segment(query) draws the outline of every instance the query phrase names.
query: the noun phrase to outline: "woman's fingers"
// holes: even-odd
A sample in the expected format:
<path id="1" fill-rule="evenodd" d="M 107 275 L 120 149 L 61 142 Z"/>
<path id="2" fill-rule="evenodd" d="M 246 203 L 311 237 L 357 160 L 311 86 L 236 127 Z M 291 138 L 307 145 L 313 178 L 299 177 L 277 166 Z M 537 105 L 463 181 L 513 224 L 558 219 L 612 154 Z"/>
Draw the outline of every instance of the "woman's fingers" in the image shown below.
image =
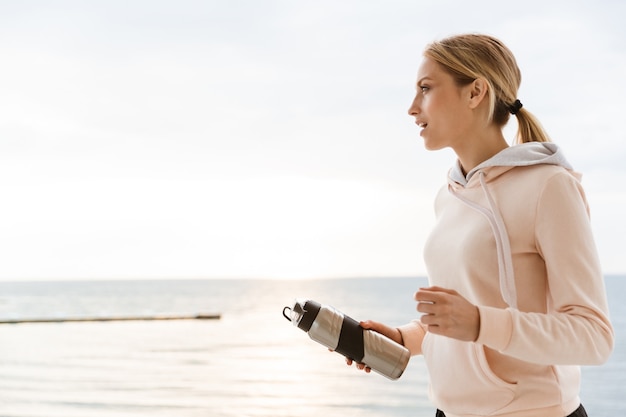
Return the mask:
<path id="1" fill-rule="evenodd" d="M 398 343 L 402 344 L 402 337 L 399 330 L 397 328 L 393 328 L 382 323 L 370 320 L 362 321 L 360 323 L 361 327 L 366 330 L 371 330 L 381 334 L 397 342 Z"/>
<path id="2" fill-rule="evenodd" d="M 415 295 L 415 299 L 418 303 L 416 309 L 423 314 L 420 319 L 422 324 L 427 325 L 430 332 L 464 341 L 475 341 L 478 337 L 480 329 L 480 317 L 478 308 L 454 290 L 437 287 L 430 287 L 428 288 L 421 288 Z"/>
<path id="3" fill-rule="evenodd" d="M 350 366 L 354 363 L 356 364 L 356 368 L 360 370 L 365 370 L 366 373 L 369 373 L 371 370 L 371 368 L 362 363 L 355 362 L 351 359 L 350 358 L 346 358 L 346 363 L 349 367 Z"/>

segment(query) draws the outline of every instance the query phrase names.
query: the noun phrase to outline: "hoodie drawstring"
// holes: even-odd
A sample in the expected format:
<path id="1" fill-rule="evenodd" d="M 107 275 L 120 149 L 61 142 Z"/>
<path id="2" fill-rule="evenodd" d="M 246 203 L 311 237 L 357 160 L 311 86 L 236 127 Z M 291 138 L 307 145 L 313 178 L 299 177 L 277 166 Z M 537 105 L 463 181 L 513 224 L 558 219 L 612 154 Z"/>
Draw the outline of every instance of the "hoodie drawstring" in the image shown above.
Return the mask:
<path id="1" fill-rule="evenodd" d="M 470 200 L 455 192 L 450 184 L 448 187 L 449 192 L 461 201 L 482 214 L 487 218 L 494 234 L 497 250 L 499 274 L 499 281 L 501 294 L 505 302 L 512 308 L 517 309 L 517 299 L 515 281 L 510 243 L 504 222 L 491 195 L 488 190 L 485 179 L 485 175 L 483 171 L 478 171 L 480 182 L 490 208 L 484 207 Z"/>

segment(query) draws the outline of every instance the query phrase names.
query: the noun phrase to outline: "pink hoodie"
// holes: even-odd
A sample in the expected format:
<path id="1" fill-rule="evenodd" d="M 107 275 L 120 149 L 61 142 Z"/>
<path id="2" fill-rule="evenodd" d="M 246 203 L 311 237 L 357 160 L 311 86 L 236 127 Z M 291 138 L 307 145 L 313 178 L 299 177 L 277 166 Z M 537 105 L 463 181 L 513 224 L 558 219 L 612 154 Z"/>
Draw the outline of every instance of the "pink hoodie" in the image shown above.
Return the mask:
<path id="1" fill-rule="evenodd" d="M 579 180 L 555 144 L 533 142 L 507 148 L 473 170 L 465 178 L 457 164 L 450 172 L 448 186 L 440 191 L 435 202 L 437 223 L 428 240 L 424 253 L 431 285 L 454 289 L 479 307 L 481 328 L 476 342 L 465 342 L 429 333 L 417 320 L 400 328 L 406 346 L 413 355 L 423 354 L 429 371 L 431 400 L 450 417 L 458 416 L 565 417 L 579 406 L 580 365 L 600 364 L 607 360 L 613 348 L 613 330 L 610 323 L 603 278 L 589 221 L 589 209 Z"/>

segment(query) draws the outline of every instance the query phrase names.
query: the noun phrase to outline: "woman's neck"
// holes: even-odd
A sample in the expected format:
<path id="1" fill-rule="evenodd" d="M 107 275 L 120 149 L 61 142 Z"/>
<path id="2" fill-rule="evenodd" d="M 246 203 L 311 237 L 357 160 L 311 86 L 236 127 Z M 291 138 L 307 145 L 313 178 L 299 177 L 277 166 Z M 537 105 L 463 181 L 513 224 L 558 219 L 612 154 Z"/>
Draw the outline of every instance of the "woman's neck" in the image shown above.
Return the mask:
<path id="1" fill-rule="evenodd" d="M 492 157 L 509 146 L 504 137 L 501 130 L 498 127 L 497 131 L 492 130 L 483 133 L 488 134 L 478 135 L 464 142 L 464 146 L 454 149 L 461 165 L 462 171 L 466 174 L 478 165 Z"/>

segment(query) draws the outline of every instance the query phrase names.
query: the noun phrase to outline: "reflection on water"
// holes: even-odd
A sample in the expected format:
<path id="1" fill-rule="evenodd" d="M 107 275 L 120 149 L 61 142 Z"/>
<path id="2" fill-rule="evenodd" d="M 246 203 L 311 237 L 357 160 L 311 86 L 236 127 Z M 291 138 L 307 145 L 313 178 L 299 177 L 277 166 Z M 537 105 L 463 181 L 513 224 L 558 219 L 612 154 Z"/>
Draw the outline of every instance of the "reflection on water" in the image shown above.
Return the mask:
<path id="1" fill-rule="evenodd" d="M 272 283 L 254 283 L 248 289 L 229 284 L 203 290 L 209 294 L 201 302 L 197 292 L 178 289 L 178 294 L 171 294 L 163 299 L 177 312 L 215 311 L 214 305 L 223 315 L 220 321 L 191 321 L 24 324 L 0 327 L 0 414 L 4 416 L 196 416 L 301 416 L 338 415 L 350 416 L 415 415 L 421 403 L 426 403 L 424 373 L 419 361 L 398 381 L 390 381 L 379 375 L 362 373 L 346 366 L 342 357 L 311 341 L 306 334 L 285 320 L 280 311 L 301 291 L 312 297 L 322 297 L 330 288 L 335 293 L 325 297 L 341 303 L 348 297 L 333 287 L 323 288 L 312 281 L 307 289 L 298 284 Z M 77 296 L 75 305 L 67 294 L 49 301 L 50 315 L 59 315 L 59 307 L 66 314 L 105 313 L 122 310 L 127 314 L 141 300 L 141 296 L 130 297 L 111 289 L 99 293 L 88 291 L 88 302 L 73 290 L 68 292 Z M 41 317 L 45 293 L 25 300 Z M 163 313 L 162 305 L 146 303 L 142 308 L 145 312 Z M 27 312 L 12 310 L 13 316 L 28 316 Z M 113 304 L 105 303 L 106 293 L 112 296 Z M 153 297 L 149 292 L 144 299 Z"/>
<path id="2" fill-rule="evenodd" d="M 333 415 L 373 416 L 372 407 L 396 408 L 416 411 L 418 395 L 411 395 L 404 401 L 397 390 L 403 387 L 378 375 L 367 375 L 345 366 L 340 355 L 329 352 L 307 339 L 306 334 L 284 323 L 274 323 L 270 316 L 257 321 L 243 316 L 208 322 L 149 322 L 38 324 L 17 325 L 2 329 L 2 363 L 0 374 L 0 408 L 2 415 L 22 416 L 40 416 L 129 415 L 168 415 L 183 416 L 206 415 L 209 410 L 211 416 L 318 416 L 322 413 Z M 415 384 L 410 384 L 413 392 L 420 388 Z"/>

